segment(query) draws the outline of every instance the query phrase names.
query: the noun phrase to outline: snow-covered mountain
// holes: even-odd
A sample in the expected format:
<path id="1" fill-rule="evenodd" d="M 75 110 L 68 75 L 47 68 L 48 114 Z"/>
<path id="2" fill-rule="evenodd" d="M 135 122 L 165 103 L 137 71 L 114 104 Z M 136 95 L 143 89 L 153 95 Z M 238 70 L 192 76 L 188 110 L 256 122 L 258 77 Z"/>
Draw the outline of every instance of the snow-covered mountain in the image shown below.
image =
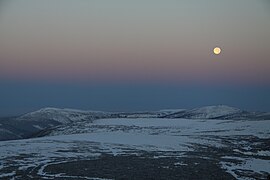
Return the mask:
<path id="1" fill-rule="evenodd" d="M 42 109 L 13 118 L 4 118 L 0 119 L 0 141 L 5 140 L 20 139 L 32 137 L 47 129 L 55 128 L 61 125 L 65 125 L 73 123 L 77 123 L 81 121 L 87 121 L 91 123 L 93 120 L 103 118 L 111 118 L 115 117 L 114 114 L 105 112 L 97 111 L 86 111 L 69 109 L 47 108 L 42 108 Z"/>
<path id="2" fill-rule="evenodd" d="M 173 114 L 168 115 L 168 117 L 175 118 L 183 118 L 202 119 L 213 119 L 225 116 L 234 114 L 242 112 L 241 111 L 241 110 L 236 108 L 223 105 L 220 105 L 216 106 L 209 106 L 198 108 L 193 109 L 179 112 L 176 112 Z"/>
<path id="3" fill-rule="evenodd" d="M 170 118 L 175 118 L 196 119 L 221 119 L 226 120 L 224 119 L 239 120 L 257 120 L 270 119 L 270 115 L 269 113 L 261 112 L 254 112 L 246 111 L 236 108 L 224 105 L 219 105 L 215 106 L 207 106 L 199 108 L 177 112 L 168 115 L 163 117 Z"/>
<path id="4" fill-rule="evenodd" d="M 173 118 L 196 119 L 216 119 L 247 120 L 255 120 L 270 119 L 270 113 L 254 112 L 250 112 L 241 110 L 236 108 L 223 105 L 216 106 L 209 106 L 187 110 L 183 109 L 171 109 L 156 111 L 128 112 L 118 112 L 88 111 L 70 109 L 48 108 L 43 108 L 39 110 L 25 114 L 21 116 L 13 118 L 0 119 L 0 141 L 3 140 L 19 139 L 46 135 L 51 132 L 57 130 L 63 130 L 63 132 L 84 132 L 88 130 L 84 128 L 90 125 L 93 121 L 97 119 L 114 118 Z M 73 130 L 76 126 L 76 131 Z"/>
<path id="5" fill-rule="evenodd" d="M 109 179 L 126 179 L 130 177 L 134 179 L 143 179 L 147 178 L 158 179 L 170 179 L 174 180 L 183 179 L 222 179 L 226 180 L 237 179 L 247 179 L 251 180 L 262 179 L 269 179 L 270 165 L 270 120 L 217 120 L 149 118 L 112 118 L 108 119 L 98 119 L 92 122 L 88 121 L 80 121 L 59 126 L 46 134 L 42 137 L 19 140 L 0 142 L 0 179 L 69 179 L 73 180 L 84 179 L 100 180 Z"/>
<path id="6" fill-rule="evenodd" d="M 38 179 L 46 178 L 75 179 L 119 179 L 128 177 L 132 173 L 139 174 L 138 170 L 146 169 L 145 174 L 149 174 L 149 168 L 152 172 L 154 179 L 159 179 L 160 175 L 156 173 L 163 169 L 164 179 L 168 179 L 168 174 L 172 174 L 169 179 L 173 179 L 177 175 L 185 175 L 186 179 L 212 179 L 217 179 L 221 177 L 225 179 L 265 179 L 269 174 L 270 161 L 269 142 L 270 133 L 269 129 L 270 119 L 270 113 L 256 112 L 250 112 L 227 106 L 221 105 L 217 106 L 210 106 L 187 110 L 183 109 L 137 112 L 115 112 L 85 111 L 69 109 L 45 108 L 18 117 L 0 118 L 0 140 L 7 140 L 0 143 L 0 178 L 8 179 L 27 179 L 31 178 Z M 135 179 L 143 179 L 143 175 Z M 115 169 L 121 170 L 118 174 Z M 211 172 L 205 171 L 211 168 Z M 190 174 L 185 172 L 197 172 Z M 156 165 L 154 170 L 152 164 Z M 114 171 L 108 173 L 110 169 Z M 132 165 L 127 167 L 128 163 Z M 101 174 L 92 174 L 96 172 Z M 113 169 L 116 165 L 118 168 Z"/>
<path id="7" fill-rule="evenodd" d="M 17 118 L 17 120 L 27 121 L 32 120 L 36 121 L 51 120 L 57 122 L 61 124 L 66 124 L 74 122 L 83 120 L 87 120 L 91 121 L 95 119 L 102 118 L 111 117 L 111 113 L 99 111 L 86 111 L 70 109 L 49 108 L 44 108 L 37 111 L 31 112 Z"/>

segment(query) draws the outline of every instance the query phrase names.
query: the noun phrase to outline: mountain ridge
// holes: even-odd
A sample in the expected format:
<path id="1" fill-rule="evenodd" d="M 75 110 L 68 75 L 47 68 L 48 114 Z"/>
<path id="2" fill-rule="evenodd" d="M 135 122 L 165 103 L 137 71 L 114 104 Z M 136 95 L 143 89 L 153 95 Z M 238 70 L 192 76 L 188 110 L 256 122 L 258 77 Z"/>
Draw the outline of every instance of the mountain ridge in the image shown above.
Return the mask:
<path id="1" fill-rule="evenodd" d="M 209 119 L 232 120 L 261 120 L 270 119 L 270 112 L 259 112 L 247 111 L 232 107 L 224 105 L 217 105 L 215 106 L 206 106 L 198 108 L 188 109 L 170 109 L 155 111 L 148 111 L 126 112 L 108 112 L 102 111 L 80 110 L 75 109 L 59 108 L 48 107 L 39 109 L 39 110 L 24 114 L 24 115 L 12 118 L 5 118 L 0 120 L 0 140 L 6 140 L 21 139 L 45 135 L 51 129 L 56 129 L 59 127 L 75 126 L 79 124 L 78 128 L 83 127 L 84 121 L 88 124 L 98 119 L 113 118 L 156 118 L 179 119 Z"/>

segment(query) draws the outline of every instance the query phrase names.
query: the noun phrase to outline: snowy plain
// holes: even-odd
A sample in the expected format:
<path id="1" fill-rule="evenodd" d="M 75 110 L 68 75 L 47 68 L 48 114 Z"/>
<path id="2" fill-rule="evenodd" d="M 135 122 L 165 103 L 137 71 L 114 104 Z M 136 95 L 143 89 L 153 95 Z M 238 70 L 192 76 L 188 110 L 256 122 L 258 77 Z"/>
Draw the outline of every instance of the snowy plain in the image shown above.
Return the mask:
<path id="1" fill-rule="evenodd" d="M 265 142 L 269 141 L 270 137 L 270 120 L 253 121 L 241 120 L 236 121 L 234 120 L 182 119 L 150 118 L 113 118 L 111 119 L 101 119 L 90 122 L 83 122 L 77 123 L 71 126 L 64 126 L 54 130 L 45 137 L 21 140 L 5 141 L 0 142 L 0 177 L 10 178 L 19 177 L 21 172 L 28 171 L 32 172 L 36 171 L 36 175 L 45 178 L 51 179 L 54 177 L 68 177 L 65 173 L 53 174 L 46 172 L 46 167 L 49 165 L 83 159 L 90 159 L 97 158 L 104 153 L 111 154 L 115 156 L 122 155 L 137 155 L 142 152 L 156 152 L 155 158 L 170 157 L 186 157 L 188 152 L 205 151 L 204 147 L 217 149 L 221 152 L 208 156 L 202 154 L 201 158 L 212 158 L 217 157 L 220 167 L 238 179 L 256 179 L 256 177 L 264 177 L 268 175 L 270 171 L 270 150 L 265 147 Z M 78 177 L 76 178 L 88 179 L 103 178 L 101 177 Z M 175 163 L 176 167 L 187 164 Z M 229 151 L 229 153 L 224 153 L 223 150 Z M 245 172 L 249 172 L 246 177 Z M 31 172 L 28 177 L 31 178 Z"/>

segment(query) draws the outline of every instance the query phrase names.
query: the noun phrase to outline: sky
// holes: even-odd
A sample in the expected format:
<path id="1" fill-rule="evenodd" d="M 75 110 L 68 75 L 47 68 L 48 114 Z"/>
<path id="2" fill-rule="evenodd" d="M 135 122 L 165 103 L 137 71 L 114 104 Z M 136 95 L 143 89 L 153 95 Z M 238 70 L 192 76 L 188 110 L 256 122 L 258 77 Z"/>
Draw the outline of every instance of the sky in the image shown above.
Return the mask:
<path id="1" fill-rule="evenodd" d="M 0 0 L 0 116 L 15 115 L 20 114 L 48 106 L 53 107 L 102 110 L 112 111 L 153 110 L 168 108 L 192 108 L 206 105 L 225 104 L 245 109 L 254 110 L 270 111 L 270 2 L 266 0 L 204 0 L 200 1 L 190 0 L 138 0 L 134 1 L 120 0 L 109 1 L 103 0 L 93 0 L 89 1 L 81 0 L 27 0 L 23 1 L 13 0 Z M 220 55 L 213 54 L 213 49 L 217 46 L 223 50 Z"/>

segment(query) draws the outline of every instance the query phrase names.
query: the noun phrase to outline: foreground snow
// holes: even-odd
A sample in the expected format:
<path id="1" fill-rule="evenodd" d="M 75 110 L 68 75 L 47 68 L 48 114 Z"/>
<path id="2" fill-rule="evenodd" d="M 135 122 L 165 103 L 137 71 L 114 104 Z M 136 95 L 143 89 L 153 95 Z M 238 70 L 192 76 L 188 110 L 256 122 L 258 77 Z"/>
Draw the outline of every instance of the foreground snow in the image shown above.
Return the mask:
<path id="1" fill-rule="evenodd" d="M 48 178 L 57 177 L 65 177 L 65 174 L 51 174 L 45 171 L 46 167 L 49 165 L 81 159 L 87 159 L 98 158 L 101 154 L 106 153 L 115 155 L 132 154 L 138 155 L 142 152 L 156 152 L 155 158 L 170 157 L 182 157 L 187 156 L 189 152 L 201 152 L 201 158 L 218 158 L 220 167 L 237 178 L 243 179 L 252 177 L 252 173 L 245 177 L 245 172 L 252 172 L 264 176 L 270 173 L 270 151 L 262 144 L 270 139 L 270 120 L 256 121 L 209 120 L 172 119 L 144 118 L 129 119 L 121 118 L 117 119 L 102 119 L 92 122 L 81 122 L 73 125 L 73 127 L 65 127 L 55 130 L 47 137 L 31 139 L 0 142 L 0 171 L 1 177 L 16 177 L 19 172 L 30 170 L 35 171 L 37 175 Z M 206 155 L 209 150 L 205 148 L 220 150 L 219 153 Z M 184 163 L 175 163 L 176 167 Z M 101 177 L 88 177 L 88 179 L 99 178 Z"/>

